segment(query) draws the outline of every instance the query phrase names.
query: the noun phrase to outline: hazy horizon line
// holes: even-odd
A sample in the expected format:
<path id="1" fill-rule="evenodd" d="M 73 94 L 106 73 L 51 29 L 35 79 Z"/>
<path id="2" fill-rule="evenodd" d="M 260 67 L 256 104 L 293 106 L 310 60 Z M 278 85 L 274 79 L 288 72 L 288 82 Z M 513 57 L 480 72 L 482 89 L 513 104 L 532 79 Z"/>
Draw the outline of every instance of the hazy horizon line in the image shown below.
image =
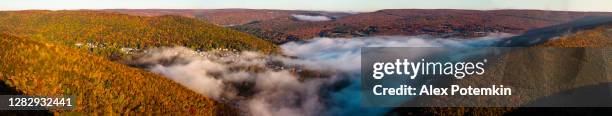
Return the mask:
<path id="1" fill-rule="evenodd" d="M 95 8 L 91 9 L 0 9 L 0 11 L 28 11 L 37 10 L 60 11 L 66 11 L 89 10 L 233 10 L 231 9 L 238 10 L 269 10 L 292 11 L 311 11 L 334 12 L 375 12 L 383 10 L 464 10 L 483 11 L 487 11 L 510 10 L 520 10 L 529 11 L 527 10 L 536 11 L 550 11 L 571 12 L 612 12 L 612 11 L 598 11 L 576 10 L 561 10 L 539 9 L 517 9 L 511 8 L 503 9 L 463 9 L 441 8 L 394 8 L 384 9 L 357 11 L 359 10 L 350 10 L 346 11 L 340 10 L 326 10 L 304 9 L 268 9 L 246 8 L 213 8 L 209 9 L 205 8 Z"/>

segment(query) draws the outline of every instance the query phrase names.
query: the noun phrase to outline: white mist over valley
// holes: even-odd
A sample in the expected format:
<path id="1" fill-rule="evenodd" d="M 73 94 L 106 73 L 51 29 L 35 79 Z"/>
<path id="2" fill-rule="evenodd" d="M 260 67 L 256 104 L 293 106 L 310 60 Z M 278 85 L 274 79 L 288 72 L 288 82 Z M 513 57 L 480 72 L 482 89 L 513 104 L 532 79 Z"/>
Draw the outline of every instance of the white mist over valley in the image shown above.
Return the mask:
<path id="1" fill-rule="evenodd" d="M 267 55 L 256 52 L 233 52 L 225 50 L 215 50 L 203 52 L 199 52 L 183 47 L 164 47 L 145 50 L 138 58 L 134 60 L 134 64 L 143 66 L 148 70 L 165 76 L 196 92 L 223 102 L 233 104 L 247 114 L 262 116 L 283 115 L 305 115 L 309 116 L 318 115 L 350 115 L 357 112 L 375 115 L 383 114 L 389 110 L 384 108 L 360 108 L 359 89 L 360 79 L 360 47 L 481 47 L 512 35 L 508 34 L 491 34 L 490 36 L 472 39 L 444 39 L 421 36 L 385 36 L 350 38 L 317 38 L 303 42 L 289 42 L 281 46 L 284 55 Z"/>

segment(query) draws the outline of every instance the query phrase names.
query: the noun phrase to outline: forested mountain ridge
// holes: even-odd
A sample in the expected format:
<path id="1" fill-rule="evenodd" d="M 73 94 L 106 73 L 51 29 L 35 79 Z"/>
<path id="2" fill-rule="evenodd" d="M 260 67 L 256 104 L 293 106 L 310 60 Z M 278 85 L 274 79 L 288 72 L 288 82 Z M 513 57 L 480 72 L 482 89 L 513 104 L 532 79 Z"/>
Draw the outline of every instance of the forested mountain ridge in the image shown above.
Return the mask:
<path id="1" fill-rule="evenodd" d="M 204 50 L 222 48 L 234 50 L 239 50 L 260 51 L 269 53 L 275 51 L 279 48 L 273 44 L 248 34 L 220 27 L 200 20 L 177 16 L 164 16 L 154 17 L 132 16 L 123 14 L 100 11 L 84 11 L 8 11 L 0 12 L 0 32 L 20 37 L 53 42 L 62 43 L 69 46 L 82 45 L 86 44 L 97 54 L 102 54 L 106 56 L 116 53 L 122 48 L 129 48 L 140 49 L 152 47 L 167 46 L 185 46 L 193 49 Z"/>
<path id="2" fill-rule="evenodd" d="M 281 43 L 293 40 L 298 40 L 309 39 L 315 37 L 341 37 L 346 38 L 368 36 L 401 35 L 413 36 L 418 35 L 430 35 L 443 38 L 469 38 L 486 36 L 490 33 L 509 33 L 519 35 L 526 31 L 530 30 L 563 23 L 589 16 L 612 16 L 612 13 L 602 12 L 583 12 L 561 11 L 527 10 L 486 10 L 488 11 L 474 10 L 440 9 L 392 9 L 373 12 L 355 14 L 329 21 L 314 22 L 294 20 L 291 18 L 279 18 L 231 27 L 238 30 L 249 33 L 274 42 Z"/>

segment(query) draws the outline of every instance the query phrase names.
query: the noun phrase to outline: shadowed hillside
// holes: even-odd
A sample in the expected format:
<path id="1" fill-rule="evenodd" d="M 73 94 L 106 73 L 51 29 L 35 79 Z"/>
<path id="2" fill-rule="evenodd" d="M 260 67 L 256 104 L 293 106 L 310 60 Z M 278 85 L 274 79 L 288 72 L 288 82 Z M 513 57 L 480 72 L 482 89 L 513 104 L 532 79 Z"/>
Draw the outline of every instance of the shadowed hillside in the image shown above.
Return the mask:
<path id="1" fill-rule="evenodd" d="M 565 106 L 569 104 L 600 104 L 611 103 L 605 97 L 610 91 L 611 83 L 609 69 L 601 68 L 612 64 L 609 59 L 601 59 L 610 56 L 603 51 L 591 50 L 587 48 L 603 48 L 612 47 L 612 28 L 609 17 L 594 18 L 589 18 L 575 22 L 537 29 L 520 36 L 512 37 L 502 43 L 517 40 L 515 44 L 499 44 L 501 45 L 529 47 L 537 43 L 523 44 L 522 40 L 528 40 L 541 39 L 539 45 L 527 48 L 529 52 L 512 52 L 499 57 L 499 62 L 488 68 L 486 75 L 469 77 L 469 79 L 455 80 L 451 83 L 460 85 L 483 86 L 494 84 L 512 85 L 518 89 L 514 95 L 498 99 L 492 99 L 485 96 L 441 96 L 430 99 L 420 99 L 419 103 L 438 104 L 450 104 L 471 102 L 489 104 L 507 101 L 525 106 L 551 101 L 559 106 Z M 518 108 L 508 107 L 434 107 L 430 108 L 397 108 L 388 115 L 455 115 L 459 116 L 466 115 L 531 115 L 535 114 L 552 115 L 593 115 L 610 113 L 612 108 L 606 107 L 537 107 L 522 107 Z M 586 48 L 588 49 L 560 50 L 556 47 L 565 47 Z M 558 82 L 541 83 L 543 79 Z M 572 98 L 574 101 L 589 102 L 587 103 L 572 103 Z M 585 100 L 575 100 L 577 98 L 593 98 Z M 597 75 L 602 72 L 608 72 L 607 75 Z M 608 64 L 591 64 L 606 62 Z"/>

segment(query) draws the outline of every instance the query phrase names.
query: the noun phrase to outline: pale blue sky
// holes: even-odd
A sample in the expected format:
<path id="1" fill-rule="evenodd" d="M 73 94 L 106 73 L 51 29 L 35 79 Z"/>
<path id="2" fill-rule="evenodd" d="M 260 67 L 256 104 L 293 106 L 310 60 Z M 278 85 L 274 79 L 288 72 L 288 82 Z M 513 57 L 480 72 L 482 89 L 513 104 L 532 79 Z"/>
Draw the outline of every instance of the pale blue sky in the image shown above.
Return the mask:
<path id="1" fill-rule="evenodd" d="M 267 9 L 310 10 L 341 11 L 373 11 L 383 9 L 475 9 L 480 10 L 503 9 L 530 9 L 553 10 L 590 11 L 605 11 L 612 12 L 612 0 L 0 0 L 0 10 L 15 10 L 38 9 L 60 10 L 67 9 L 112 9 L 119 8 L 142 9 L 149 9 L 153 8 L 162 9 L 210 9 L 233 8 Z"/>

